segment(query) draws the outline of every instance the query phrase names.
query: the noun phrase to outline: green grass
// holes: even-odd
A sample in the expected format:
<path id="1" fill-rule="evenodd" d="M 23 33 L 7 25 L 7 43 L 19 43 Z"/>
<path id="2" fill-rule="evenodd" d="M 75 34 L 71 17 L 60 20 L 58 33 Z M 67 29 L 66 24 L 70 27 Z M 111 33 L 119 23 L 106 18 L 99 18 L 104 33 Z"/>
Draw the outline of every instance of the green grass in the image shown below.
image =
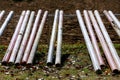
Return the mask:
<path id="1" fill-rule="evenodd" d="M 70 80 L 68 79 L 78 80 L 82 79 L 83 80 L 118 80 L 120 77 L 119 75 L 112 76 L 112 74 L 109 68 L 109 67 L 104 69 L 103 73 L 99 75 L 94 72 L 90 58 L 87 50 L 85 44 L 63 44 L 62 49 L 62 66 L 58 68 L 55 67 L 55 65 L 48 67 L 46 66 L 46 62 L 48 47 L 47 45 L 40 45 L 38 48 L 36 55 L 37 55 L 35 59 L 35 63 L 33 68 L 28 68 L 24 70 L 22 70 L 23 68 L 18 69 L 13 65 L 14 66 L 9 66 L 9 69 L 5 68 L 7 66 L 0 65 L 0 80 L 35 80 L 42 79 L 42 78 L 46 80 Z M 7 46 L 0 46 L 0 59 L 1 61 L 3 57 L 7 48 Z M 120 54 L 120 44 L 115 44 L 115 48 L 117 49 L 118 54 Z M 108 73 L 104 72 L 107 71 L 108 71 Z M 37 64 L 36 62 L 37 60 Z"/>

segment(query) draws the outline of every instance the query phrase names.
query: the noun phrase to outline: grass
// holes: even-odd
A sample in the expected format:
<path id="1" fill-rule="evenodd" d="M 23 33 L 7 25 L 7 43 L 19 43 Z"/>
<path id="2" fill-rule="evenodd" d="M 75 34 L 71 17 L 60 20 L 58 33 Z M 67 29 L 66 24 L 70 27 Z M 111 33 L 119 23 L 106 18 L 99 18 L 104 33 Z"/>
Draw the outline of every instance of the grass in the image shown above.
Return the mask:
<path id="1" fill-rule="evenodd" d="M 46 62 L 48 47 L 47 45 L 40 45 L 38 48 L 34 62 L 34 66 L 30 68 L 27 68 L 21 65 L 19 69 L 14 66 L 6 66 L 0 65 L 0 80 L 36 80 L 40 79 L 49 80 L 70 80 L 68 79 L 75 80 L 118 80 L 119 77 L 120 79 L 120 76 L 118 75 L 113 76 L 109 68 L 105 68 L 105 69 L 102 74 L 99 75 L 94 72 L 90 58 L 87 50 L 85 44 L 81 44 L 77 43 L 78 44 L 67 45 L 69 44 L 63 44 L 62 49 L 62 66 L 57 68 L 56 69 L 55 65 L 49 66 L 51 67 L 46 66 Z M 0 59 L 1 61 L 3 57 L 7 48 L 7 46 L 0 46 Z M 115 48 L 116 48 L 119 54 L 120 54 L 120 44 L 115 44 Z"/>

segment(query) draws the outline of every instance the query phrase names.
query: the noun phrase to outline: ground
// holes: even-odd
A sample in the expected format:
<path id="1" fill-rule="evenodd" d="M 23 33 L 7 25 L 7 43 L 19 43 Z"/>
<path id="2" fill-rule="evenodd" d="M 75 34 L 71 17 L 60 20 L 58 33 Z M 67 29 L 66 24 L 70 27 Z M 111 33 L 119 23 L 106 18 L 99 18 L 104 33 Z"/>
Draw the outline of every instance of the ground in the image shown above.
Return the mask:
<path id="1" fill-rule="evenodd" d="M 36 80 L 40 79 L 51 80 L 59 80 L 57 79 L 64 80 L 69 80 L 67 79 L 76 80 L 103 80 L 118 80 L 120 77 L 120 75 L 116 75 L 112 73 L 108 65 L 103 69 L 103 73 L 98 75 L 94 72 L 90 58 L 79 26 L 76 16 L 70 16 L 64 17 L 63 36 L 62 55 L 62 66 L 58 68 L 56 68 L 54 64 L 50 67 L 46 66 L 46 61 L 48 48 L 50 37 L 52 27 L 53 17 L 54 16 L 49 16 L 46 22 L 43 32 L 42 38 L 40 41 L 39 46 L 37 50 L 36 56 L 34 64 L 31 68 L 21 66 L 15 67 L 17 66 L 4 66 L 0 64 L 0 76 L 1 74 L 0 80 Z M 95 10 L 95 9 L 99 10 L 102 15 L 102 11 L 106 9 L 107 10 L 112 10 L 115 14 L 120 14 L 120 9 L 119 11 L 120 5 L 120 1 L 118 0 L 41 0 L 21 1 L 16 2 L 12 0 L 0 0 L 0 10 L 6 10 L 6 15 L 7 15 L 9 11 L 14 10 L 15 12 L 13 17 L 8 25 L 7 29 L 5 31 L 0 39 L 0 59 L 1 61 L 5 53 L 11 38 L 16 26 L 19 19 L 20 15 L 23 10 L 34 10 L 37 14 L 38 9 L 42 9 L 43 11 L 48 10 L 49 14 L 53 15 L 56 9 L 60 9 L 64 10 L 64 14 L 68 15 L 73 14 L 75 14 L 75 10 L 79 9 L 79 10 L 83 11 L 84 9 L 91 10 Z M 108 32 L 117 50 L 118 54 L 120 54 L 120 39 L 110 25 L 110 24 L 104 16 L 102 16 L 102 18 L 106 26 Z M 0 23 L 1 25 L 4 20 L 3 19 Z M 119 18 L 120 20 L 120 16 L 116 16 Z M 102 56 L 105 58 L 103 54 Z"/>

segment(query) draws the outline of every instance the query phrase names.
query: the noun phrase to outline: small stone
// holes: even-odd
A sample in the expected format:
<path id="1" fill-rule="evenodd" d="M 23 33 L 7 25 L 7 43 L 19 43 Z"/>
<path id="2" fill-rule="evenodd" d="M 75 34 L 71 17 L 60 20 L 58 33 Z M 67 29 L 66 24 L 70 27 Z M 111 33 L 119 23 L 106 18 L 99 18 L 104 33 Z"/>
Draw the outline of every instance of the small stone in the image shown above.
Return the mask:
<path id="1" fill-rule="evenodd" d="M 83 78 L 87 77 L 84 75 L 79 76 L 82 78 Z"/>
<path id="2" fill-rule="evenodd" d="M 58 74 L 58 71 L 55 71 L 56 74 Z"/>
<path id="3" fill-rule="evenodd" d="M 63 78 L 63 76 L 59 76 L 59 79 Z"/>
<path id="4" fill-rule="evenodd" d="M 46 73 L 48 74 L 51 73 L 47 71 Z"/>
<path id="5" fill-rule="evenodd" d="M 48 66 L 46 66 L 45 65 L 44 70 L 48 70 Z"/>
<path id="6" fill-rule="evenodd" d="M 103 80 L 103 78 L 101 77 L 97 77 L 96 76 L 97 80 Z"/>
<path id="7" fill-rule="evenodd" d="M 7 70 L 11 68 L 7 66 L 3 67 Z"/>
<path id="8" fill-rule="evenodd" d="M 48 68 L 48 66 L 45 66 L 45 68 Z"/>
<path id="9" fill-rule="evenodd" d="M 104 75 L 109 75 L 111 71 L 108 69 L 107 70 L 106 69 L 104 73 L 106 74 Z"/>
<path id="10" fill-rule="evenodd" d="M 75 64 L 76 61 L 74 61 L 76 60 L 72 61 L 72 64 Z"/>
<path id="11" fill-rule="evenodd" d="M 56 77 L 53 76 L 52 78 L 54 79 Z"/>
<path id="12" fill-rule="evenodd" d="M 22 75 L 24 73 L 22 72 L 18 72 Z"/>
<path id="13" fill-rule="evenodd" d="M 9 72 L 5 72 L 6 76 L 7 75 L 11 74 Z"/>
<path id="14" fill-rule="evenodd" d="M 52 70 L 53 71 L 55 71 L 54 67 Z"/>
<path id="15" fill-rule="evenodd" d="M 49 76 L 49 72 L 47 71 L 48 72 L 44 73 L 45 76 Z"/>
<path id="16" fill-rule="evenodd" d="M 24 67 L 23 66 L 22 71 L 25 71 L 26 69 L 26 67 Z"/>
<path id="17" fill-rule="evenodd" d="M 36 67 L 37 71 L 39 68 L 40 67 Z"/>
<path id="18" fill-rule="evenodd" d="M 26 80 L 29 80 L 28 76 L 27 78 L 26 76 Z"/>
<path id="19" fill-rule="evenodd" d="M 82 75 L 83 74 L 86 72 L 82 71 Z"/>
<path id="20" fill-rule="evenodd" d="M 106 80 L 105 76 L 103 79 L 104 80 Z"/>
<path id="21" fill-rule="evenodd" d="M 52 69 L 50 68 L 47 69 L 49 70 L 47 71 L 52 72 Z"/>
<path id="22" fill-rule="evenodd" d="M 66 69 L 70 69 L 69 65 L 68 67 L 67 65 Z"/>
<path id="23" fill-rule="evenodd" d="M 72 77 L 73 78 L 75 78 L 74 74 Z"/>
<path id="24" fill-rule="evenodd" d="M 37 68 L 35 67 L 37 66 L 32 66 L 33 69 Z"/>
<path id="25" fill-rule="evenodd" d="M 43 78 L 39 78 L 41 79 L 37 79 L 40 80 L 45 80 Z"/>
<path id="26" fill-rule="evenodd" d="M 34 68 L 30 68 L 31 72 L 33 69 Z"/>
<path id="27" fill-rule="evenodd" d="M 75 66 L 76 69 L 80 69 L 81 67 L 78 65 Z"/>
<path id="28" fill-rule="evenodd" d="M 112 73 L 108 73 L 109 77 L 111 74 Z"/>
<path id="29" fill-rule="evenodd" d="M 75 79 L 71 77 L 70 80 L 74 80 Z"/>
<path id="30" fill-rule="evenodd" d="M 43 70 L 44 73 L 48 72 L 44 70 Z"/>
<path id="31" fill-rule="evenodd" d="M 1 61 L 0 63 L 0 67 L 2 65 Z"/>

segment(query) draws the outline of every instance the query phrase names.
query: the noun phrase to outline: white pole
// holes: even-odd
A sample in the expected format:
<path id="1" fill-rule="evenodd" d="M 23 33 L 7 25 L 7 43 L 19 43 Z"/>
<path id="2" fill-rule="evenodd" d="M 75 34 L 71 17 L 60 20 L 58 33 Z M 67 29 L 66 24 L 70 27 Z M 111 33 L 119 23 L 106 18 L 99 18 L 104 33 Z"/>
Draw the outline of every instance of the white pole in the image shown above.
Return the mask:
<path id="1" fill-rule="evenodd" d="M 11 11 L 10 12 L 6 19 L 2 25 L 0 31 L 0 37 L 3 33 L 3 32 L 8 24 L 13 15 L 13 13 L 15 12 Z"/>
<path id="2" fill-rule="evenodd" d="M 110 38 L 104 25 L 98 11 L 96 9 L 94 12 L 95 15 L 101 30 L 104 36 L 110 50 L 112 54 L 114 60 L 116 64 L 120 71 L 120 59 L 114 46 L 113 45 L 113 44 Z"/>
<path id="3" fill-rule="evenodd" d="M 20 64 L 22 58 L 26 47 L 27 43 L 30 33 L 32 26 L 35 14 L 35 13 L 36 12 L 32 11 L 28 22 L 24 36 L 20 46 L 20 48 L 18 52 L 17 58 L 16 59 L 15 64 Z"/>
<path id="4" fill-rule="evenodd" d="M 92 12 L 92 11 L 89 10 L 88 12 L 91 20 L 96 33 L 99 40 L 103 49 L 105 55 L 109 65 L 110 65 L 110 67 L 113 73 L 114 72 L 118 72 L 118 69 L 115 63 L 110 51 L 107 44 L 101 31 L 98 24 L 97 23 L 97 22 Z"/>
<path id="5" fill-rule="evenodd" d="M 52 64 L 53 57 L 54 45 L 56 37 L 56 33 L 58 22 L 58 20 L 59 10 L 57 10 L 56 9 L 55 14 L 53 25 L 51 37 L 49 47 L 48 53 L 47 62 L 48 65 Z"/>
<path id="6" fill-rule="evenodd" d="M 4 58 L 3 56 L 2 63 L 5 64 L 6 64 L 6 61 L 7 63 L 9 59 L 12 51 L 14 47 L 16 40 L 20 30 L 25 14 L 25 11 L 22 11 L 21 15 L 15 30 L 9 45 L 6 52 Z"/>
<path id="7" fill-rule="evenodd" d="M 84 37 L 84 39 L 86 43 L 89 53 L 89 54 L 91 58 L 94 69 L 96 72 L 97 73 L 101 73 L 101 67 L 100 69 L 99 63 L 95 54 L 95 52 L 89 37 L 85 26 L 80 12 L 79 10 L 76 10 L 76 12 L 79 23 L 82 33 Z"/>
<path id="8" fill-rule="evenodd" d="M 116 24 L 115 24 L 112 18 L 109 14 L 108 11 L 104 10 L 103 12 L 108 20 L 111 24 L 113 28 L 119 37 L 120 37 L 120 28 L 119 30 Z"/>
<path id="9" fill-rule="evenodd" d="M 25 50 L 22 61 L 22 64 L 26 64 L 27 61 L 32 47 L 36 34 L 38 27 L 39 23 L 42 10 L 39 10 L 36 17 L 32 30 L 32 31 L 30 35 L 30 37 Z"/>
<path id="10" fill-rule="evenodd" d="M 119 29 L 120 31 L 120 22 L 115 16 L 112 11 L 108 11 L 109 15 L 110 15 L 114 22 L 117 26 Z"/>
<path id="11" fill-rule="evenodd" d="M 0 22 L 1 20 L 2 19 L 4 14 L 5 14 L 5 11 L 4 10 L 0 12 Z M 0 34 L 1 32 L 1 26 L 0 28 Z"/>
<path id="12" fill-rule="evenodd" d="M 61 56 L 62 42 L 62 34 L 63 20 L 63 12 L 64 11 L 60 10 L 59 15 L 59 19 L 58 30 L 57 41 L 57 45 L 56 54 L 56 58 L 55 62 L 56 66 L 59 66 L 61 63 Z"/>
<path id="13" fill-rule="evenodd" d="M 91 24 L 90 19 L 88 15 L 88 13 L 85 9 L 83 12 L 84 13 L 84 17 L 86 24 L 87 29 L 88 27 L 88 31 L 90 34 L 91 39 L 95 52 L 99 62 L 99 65 L 102 66 L 100 67 L 105 66 L 105 64 L 101 55 L 100 51 L 96 38 Z"/>
<path id="14" fill-rule="evenodd" d="M 11 56 L 9 60 L 9 63 L 14 63 L 16 56 L 20 46 L 22 39 L 24 35 L 24 32 L 26 28 L 26 24 L 27 24 L 30 13 L 30 11 L 28 9 L 25 15 L 25 19 L 24 17 L 23 23 L 20 30 L 18 37 L 15 43 L 15 45 L 12 52 Z"/>
<path id="15" fill-rule="evenodd" d="M 0 12 L 0 22 L 3 17 L 5 13 L 4 9 L 3 11 Z"/>
<path id="16" fill-rule="evenodd" d="M 35 53 L 37 49 L 38 44 L 41 36 L 44 25 L 47 17 L 48 11 L 45 11 L 40 25 L 37 33 L 32 47 L 30 54 L 28 59 L 27 64 L 31 65 L 33 61 L 35 54 Z"/>

